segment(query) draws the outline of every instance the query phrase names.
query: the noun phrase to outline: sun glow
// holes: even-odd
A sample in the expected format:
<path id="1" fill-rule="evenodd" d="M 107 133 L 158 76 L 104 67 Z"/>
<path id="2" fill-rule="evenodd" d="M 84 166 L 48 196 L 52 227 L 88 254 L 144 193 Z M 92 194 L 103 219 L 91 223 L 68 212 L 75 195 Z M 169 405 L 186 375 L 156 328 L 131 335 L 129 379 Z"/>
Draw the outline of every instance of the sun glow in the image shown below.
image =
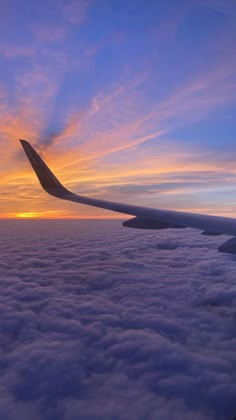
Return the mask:
<path id="1" fill-rule="evenodd" d="M 58 218 L 63 218 L 64 214 L 64 212 L 62 211 L 40 211 L 36 212 L 23 212 L 17 213 L 12 217 L 19 218 Z"/>
<path id="2" fill-rule="evenodd" d="M 43 215 L 41 214 L 43 213 L 37 212 L 25 212 L 21 213 L 18 213 L 16 216 L 16 217 L 21 218 L 38 218 Z"/>
<path id="3" fill-rule="evenodd" d="M 4 218 L 11 218 L 16 219 L 14 218 L 25 219 L 74 219 L 99 220 L 107 220 L 124 219 L 124 216 L 120 215 L 115 215 L 111 216 L 101 215 L 96 216 L 91 215 L 87 215 L 69 214 L 62 212 L 24 212 L 15 214 L 13 213 L 9 214 L 4 214 Z"/>

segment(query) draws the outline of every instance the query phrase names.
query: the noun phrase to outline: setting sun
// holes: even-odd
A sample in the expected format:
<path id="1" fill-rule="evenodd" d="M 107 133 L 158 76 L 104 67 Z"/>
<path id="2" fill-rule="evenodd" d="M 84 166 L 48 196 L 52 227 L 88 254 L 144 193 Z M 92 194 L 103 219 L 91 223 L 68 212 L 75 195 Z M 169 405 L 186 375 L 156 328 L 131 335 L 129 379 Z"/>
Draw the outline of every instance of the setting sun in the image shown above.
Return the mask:
<path id="1" fill-rule="evenodd" d="M 37 212 L 24 212 L 26 213 L 21 213 L 17 214 L 17 217 L 20 218 L 37 218 L 41 216 L 41 213 Z"/>

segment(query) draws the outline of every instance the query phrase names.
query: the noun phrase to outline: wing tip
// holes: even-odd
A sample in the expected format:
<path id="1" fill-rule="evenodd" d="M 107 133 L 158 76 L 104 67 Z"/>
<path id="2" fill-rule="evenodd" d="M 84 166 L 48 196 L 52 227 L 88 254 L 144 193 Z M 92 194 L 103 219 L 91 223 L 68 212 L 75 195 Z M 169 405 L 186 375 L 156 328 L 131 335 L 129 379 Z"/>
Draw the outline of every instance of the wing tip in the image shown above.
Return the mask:
<path id="1" fill-rule="evenodd" d="M 22 146 L 26 155 L 30 162 L 32 167 L 38 178 L 41 185 L 48 194 L 61 198 L 65 195 L 68 191 L 59 181 L 48 167 L 44 161 L 29 142 L 23 139 L 19 139 Z"/>
<path id="2" fill-rule="evenodd" d="M 23 144 L 28 144 L 29 146 L 29 142 L 27 140 L 23 139 L 19 139 L 20 143 Z"/>
<path id="3" fill-rule="evenodd" d="M 22 139 L 19 139 L 20 142 L 26 154 L 27 154 L 27 150 L 31 150 L 32 148 L 31 144 L 26 140 Z"/>

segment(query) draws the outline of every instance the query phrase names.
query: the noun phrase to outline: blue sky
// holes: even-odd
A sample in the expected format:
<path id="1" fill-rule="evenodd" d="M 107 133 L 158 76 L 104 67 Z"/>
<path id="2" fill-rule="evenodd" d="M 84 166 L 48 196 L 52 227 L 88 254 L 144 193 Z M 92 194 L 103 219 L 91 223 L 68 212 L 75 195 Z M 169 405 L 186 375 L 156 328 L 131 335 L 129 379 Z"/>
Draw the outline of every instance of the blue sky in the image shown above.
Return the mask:
<path id="1" fill-rule="evenodd" d="M 55 0 L 39 4 L 29 1 L 2 3 L 0 34 L 0 94 L 1 98 L 0 123 L 3 164 L 1 168 L 1 217 L 14 217 L 27 213 L 41 217 L 106 217 L 107 213 L 99 210 L 78 208 L 46 197 L 39 187 L 18 144 L 17 138 L 26 138 L 38 148 L 57 175 L 73 190 L 121 201 L 127 201 L 158 207 L 221 214 L 235 214 L 236 208 L 233 199 L 236 195 L 235 181 L 236 87 L 236 7 L 231 0 L 188 0 L 148 1 L 61 1 Z M 164 183 L 167 189 L 161 191 L 157 186 Z M 204 182 L 195 183 L 196 177 Z M 9 192 L 14 196 L 9 199 Z"/>

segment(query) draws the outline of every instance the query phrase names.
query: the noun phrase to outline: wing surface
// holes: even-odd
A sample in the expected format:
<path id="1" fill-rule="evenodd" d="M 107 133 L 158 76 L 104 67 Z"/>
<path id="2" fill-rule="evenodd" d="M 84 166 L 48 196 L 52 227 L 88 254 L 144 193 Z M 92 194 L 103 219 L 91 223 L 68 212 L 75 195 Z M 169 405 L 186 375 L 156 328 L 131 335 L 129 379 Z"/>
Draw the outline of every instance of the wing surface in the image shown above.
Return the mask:
<path id="1" fill-rule="evenodd" d="M 42 159 L 30 144 L 30 143 L 25 140 L 20 140 L 24 150 L 42 186 L 47 193 L 53 196 L 61 199 L 109 210 L 116 212 L 135 216 L 147 220 L 152 220 L 161 223 L 169 224 L 169 227 L 189 227 L 202 230 L 214 234 L 225 234 L 233 236 L 236 236 L 236 219 L 224 217 L 167 210 L 145 207 L 108 201 L 75 194 L 66 189 L 58 180 Z"/>

